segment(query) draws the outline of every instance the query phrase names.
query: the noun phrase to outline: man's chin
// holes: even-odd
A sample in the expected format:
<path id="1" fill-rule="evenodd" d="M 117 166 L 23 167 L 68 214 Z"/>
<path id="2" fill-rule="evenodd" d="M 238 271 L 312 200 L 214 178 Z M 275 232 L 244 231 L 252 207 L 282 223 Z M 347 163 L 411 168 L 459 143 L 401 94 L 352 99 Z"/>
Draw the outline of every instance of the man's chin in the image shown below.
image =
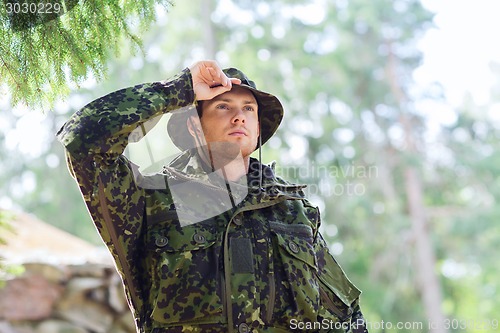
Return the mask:
<path id="1" fill-rule="evenodd" d="M 232 142 L 225 141 L 223 142 L 213 142 L 209 143 L 209 149 L 212 160 L 216 163 L 219 159 L 222 163 L 226 163 L 228 161 L 233 160 L 241 156 L 241 148 L 239 144 Z"/>

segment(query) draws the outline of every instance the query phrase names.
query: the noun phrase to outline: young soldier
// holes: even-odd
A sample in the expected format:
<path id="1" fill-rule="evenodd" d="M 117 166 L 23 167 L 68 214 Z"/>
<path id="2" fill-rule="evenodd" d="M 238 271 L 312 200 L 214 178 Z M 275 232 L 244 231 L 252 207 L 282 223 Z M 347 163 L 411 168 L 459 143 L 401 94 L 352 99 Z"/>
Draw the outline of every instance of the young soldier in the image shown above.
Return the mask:
<path id="1" fill-rule="evenodd" d="M 128 301 L 136 321 L 137 331 L 145 333 L 182 332 L 288 332 L 294 330 L 316 332 L 366 332 L 359 304 L 360 291 L 351 283 L 330 253 L 318 229 L 320 225 L 320 211 L 304 198 L 303 186 L 291 184 L 277 177 L 272 166 L 264 165 L 249 155 L 272 137 L 283 117 L 283 107 L 275 96 L 261 91 L 239 70 L 233 68 L 222 70 L 214 61 L 202 61 L 194 64 L 169 81 L 143 84 L 111 93 L 92 102 L 74 114 L 58 133 L 58 138 L 66 148 L 69 168 L 77 182 L 97 229 L 112 254 L 123 281 Z M 144 176 L 136 166 L 122 154 L 139 129 L 147 133 L 146 122 L 166 113 L 172 114 L 167 127 L 173 143 L 184 151 L 160 172 Z"/>

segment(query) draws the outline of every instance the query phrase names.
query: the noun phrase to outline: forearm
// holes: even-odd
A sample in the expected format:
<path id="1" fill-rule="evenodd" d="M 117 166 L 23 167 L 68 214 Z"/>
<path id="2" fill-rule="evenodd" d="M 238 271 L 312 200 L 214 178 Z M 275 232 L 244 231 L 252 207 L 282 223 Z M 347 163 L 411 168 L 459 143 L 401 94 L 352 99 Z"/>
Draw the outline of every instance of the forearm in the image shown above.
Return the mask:
<path id="1" fill-rule="evenodd" d="M 146 121 L 154 117 L 193 103 L 194 99 L 190 71 L 186 69 L 170 81 L 164 82 L 145 83 L 113 92 L 90 103 L 73 115 L 58 132 L 57 136 L 72 156 L 87 156 L 91 154 L 104 154 L 121 155 L 128 142 L 128 135 L 136 128 Z"/>

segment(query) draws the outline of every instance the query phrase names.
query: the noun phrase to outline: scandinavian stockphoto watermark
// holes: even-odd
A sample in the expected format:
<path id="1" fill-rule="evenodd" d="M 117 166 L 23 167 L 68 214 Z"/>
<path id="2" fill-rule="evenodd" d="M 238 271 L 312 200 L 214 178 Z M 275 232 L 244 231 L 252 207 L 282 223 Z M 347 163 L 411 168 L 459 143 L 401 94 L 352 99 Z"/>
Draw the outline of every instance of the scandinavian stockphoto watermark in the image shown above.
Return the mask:
<path id="1" fill-rule="evenodd" d="M 78 0 L 4 0 L 5 12 L 7 14 L 9 25 L 14 31 L 18 31 L 30 29 L 38 25 L 44 24 L 53 20 L 63 15 L 78 4 Z"/>
<path id="2" fill-rule="evenodd" d="M 347 321 L 343 322 L 336 321 L 329 319 L 324 318 L 323 320 L 315 322 L 309 322 L 300 321 L 296 319 L 290 319 L 289 326 L 290 330 L 295 331 L 302 331 L 300 332 L 308 331 L 312 331 L 316 332 L 320 331 L 341 330 L 346 331 L 346 332 L 350 330 L 354 331 L 359 328 L 359 329 L 364 328 L 366 323 L 363 319 L 359 319 L 355 321 L 351 322 Z"/>
<path id="3" fill-rule="evenodd" d="M 403 330 L 416 331 L 424 331 L 437 329 L 439 328 L 447 330 L 469 330 L 490 332 L 499 328 L 499 319 L 480 320 L 470 319 L 445 319 L 442 323 L 415 321 L 404 321 L 394 322 L 381 320 L 379 321 L 367 321 L 360 319 L 350 322 L 348 321 L 342 322 L 330 320 L 325 318 L 321 321 L 315 322 L 306 322 L 295 319 L 291 319 L 289 323 L 289 328 L 294 331 L 308 331 L 315 332 L 319 331 L 340 330 L 347 331 L 351 328 L 352 332 L 365 327 L 370 331 L 372 330 L 379 331 L 399 332 Z"/>
<path id="4" fill-rule="evenodd" d="M 306 160 L 303 164 L 283 167 L 277 167 L 275 172 L 280 178 L 297 180 L 308 186 L 304 191 L 307 195 L 330 196 L 363 196 L 366 192 L 366 181 L 370 179 L 376 179 L 379 175 L 378 167 L 374 165 L 357 165 L 352 163 L 341 165 L 327 165 L 319 164 L 313 161 Z"/>

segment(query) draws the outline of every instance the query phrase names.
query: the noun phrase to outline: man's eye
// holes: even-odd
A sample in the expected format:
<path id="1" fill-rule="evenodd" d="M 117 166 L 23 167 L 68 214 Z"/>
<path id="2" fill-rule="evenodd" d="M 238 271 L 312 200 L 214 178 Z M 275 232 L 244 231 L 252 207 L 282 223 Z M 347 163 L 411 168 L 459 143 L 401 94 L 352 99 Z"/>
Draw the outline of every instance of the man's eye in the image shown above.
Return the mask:
<path id="1" fill-rule="evenodd" d="M 228 106 L 225 104 L 220 104 L 216 106 L 218 107 L 216 108 L 221 109 L 228 109 Z"/>
<path id="2" fill-rule="evenodd" d="M 250 106 L 246 106 L 245 109 L 247 111 L 254 111 L 255 110 L 254 107 Z"/>

